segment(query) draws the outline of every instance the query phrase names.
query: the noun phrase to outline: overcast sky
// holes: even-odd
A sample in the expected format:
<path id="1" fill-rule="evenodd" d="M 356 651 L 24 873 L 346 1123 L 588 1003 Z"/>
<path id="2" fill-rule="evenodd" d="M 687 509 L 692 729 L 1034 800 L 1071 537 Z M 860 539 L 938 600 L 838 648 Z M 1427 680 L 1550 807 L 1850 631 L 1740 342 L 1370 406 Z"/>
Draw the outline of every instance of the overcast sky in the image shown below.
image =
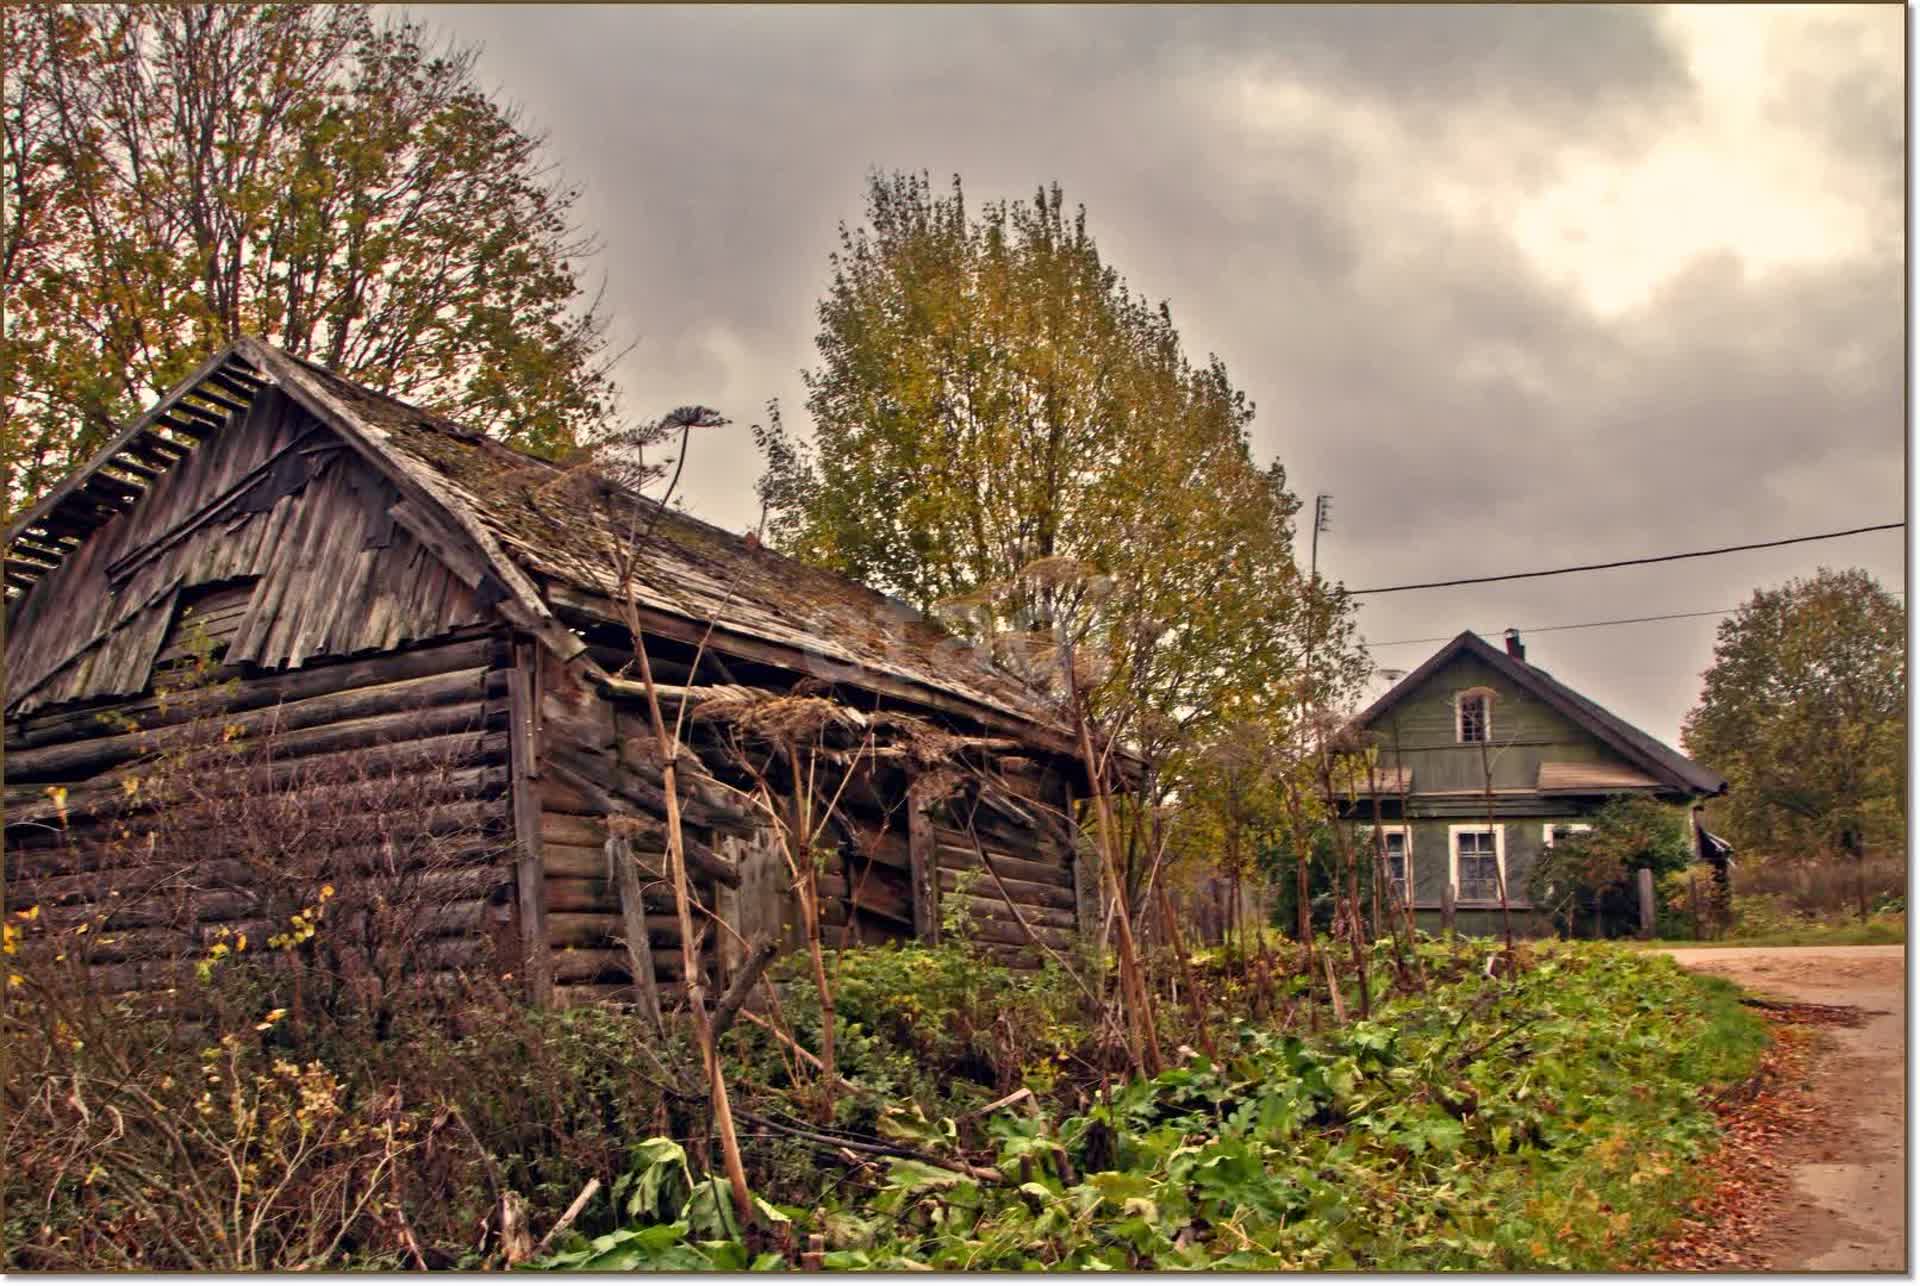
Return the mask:
<path id="1" fill-rule="evenodd" d="M 634 349 L 620 373 L 636 415 L 701 401 L 737 419 L 690 461 L 686 497 L 701 517 L 741 530 L 756 519 L 749 424 L 771 396 L 804 431 L 803 386 L 838 223 L 861 218 L 865 177 L 874 168 L 962 175 L 971 198 L 1023 197 L 1052 179 L 1087 210 L 1102 252 L 1140 292 L 1169 302 L 1192 357 L 1218 352 L 1257 406 L 1255 454 L 1282 462 L 1297 495 L 1336 497 L 1320 568 L 1354 588 L 1599 561 L 1793 536 L 1898 519 L 1904 515 L 1903 10 L 1880 8 L 722 8 L 485 6 L 417 10 L 431 25 L 484 46 L 480 75 L 549 135 L 556 162 L 586 190 L 577 213 L 601 237 L 609 310 Z M 1365 601 L 1359 622 L 1374 642 L 1734 607 L 1753 590 L 1826 566 L 1858 565 L 1903 588 L 1905 536 L 1882 533 L 1807 546 L 1504 585 L 1396 594 Z M 1712 656 L 1715 619 L 1527 635 L 1529 659 L 1653 734 L 1674 742 Z M 1380 646 L 1376 665 L 1412 669 L 1434 647 Z"/>

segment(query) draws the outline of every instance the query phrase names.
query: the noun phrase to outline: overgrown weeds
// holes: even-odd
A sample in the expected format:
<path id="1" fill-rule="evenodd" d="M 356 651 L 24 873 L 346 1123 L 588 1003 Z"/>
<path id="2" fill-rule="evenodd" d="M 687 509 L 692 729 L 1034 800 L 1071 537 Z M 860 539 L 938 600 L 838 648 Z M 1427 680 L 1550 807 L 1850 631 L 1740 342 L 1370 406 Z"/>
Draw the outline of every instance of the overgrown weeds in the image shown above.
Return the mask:
<path id="1" fill-rule="evenodd" d="M 1691 1166 L 1717 1138 L 1702 1094 L 1745 1077 L 1765 1038 L 1732 989 L 1686 976 L 1668 961 L 1595 943 L 1522 950 L 1513 975 L 1487 975 L 1495 944 L 1420 942 L 1429 992 L 1382 997 L 1372 1019 L 1314 1036 L 1281 998 L 1261 1022 L 1213 1010 L 1218 1060 L 1192 1051 L 1153 1079 L 1130 1078 L 1110 1033 L 1082 1019 L 1077 988 L 1058 972 L 993 967 L 962 944 L 851 950 L 835 959 L 841 1088 L 828 1123 L 792 1095 L 794 1050 L 754 1023 L 736 1025 L 722 1048 L 755 1199 L 744 1224 L 718 1171 L 708 1107 L 660 1071 L 694 1057 L 677 1025 L 666 1049 L 641 1016 L 612 1008 L 546 1012 L 526 1008 L 495 981 L 474 976 L 382 1041 L 284 1021 L 284 976 L 245 952 L 184 983 L 166 1007 L 96 999 L 92 1018 L 45 973 L 17 988 L 4 1036 L 17 1051 L 8 1087 L 7 1264 L 24 1269 L 247 1267 L 488 1267 L 533 1254 L 552 1267 L 1105 1268 L 1597 1269 L 1631 1262 L 1691 1194 Z M 773 971 L 804 1050 L 809 970 L 799 957 Z M 1221 997 L 1232 968 L 1202 957 Z M 552 1234 L 584 1191 L 569 1229 Z"/>
<path id="2" fill-rule="evenodd" d="M 892 1160 L 865 1185 L 783 1209 L 795 1235 L 820 1236 L 820 1267 L 892 1269 L 1184 1268 L 1305 1269 L 1599 1269 L 1627 1264 L 1666 1227 L 1692 1189 L 1691 1166 L 1717 1138 L 1702 1092 L 1745 1076 L 1766 1038 L 1729 989 L 1698 983 L 1667 961 L 1599 945 L 1551 948 L 1511 979 L 1488 978 L 1442 948 L 1425 944 L 1431 968 L 1456 980 L 1319 1038 L 1241 1023 L 1219 1062 L 1196 1055 L 1153 1078 L 1100 1084 L 1084 1109 L 1033 1093 L 978 1119 L 930 1119 L 923 1109 L 895 1129 L 925 1155 Z M 554 1267 L 671 1267 L 685 1253 L 718 1254 L 687 1206 L 675 1218 L 579 1235 L 547 1262 Z M 732 1248 L 725 1262 L 747 1264 L 745 1247 Z"/>

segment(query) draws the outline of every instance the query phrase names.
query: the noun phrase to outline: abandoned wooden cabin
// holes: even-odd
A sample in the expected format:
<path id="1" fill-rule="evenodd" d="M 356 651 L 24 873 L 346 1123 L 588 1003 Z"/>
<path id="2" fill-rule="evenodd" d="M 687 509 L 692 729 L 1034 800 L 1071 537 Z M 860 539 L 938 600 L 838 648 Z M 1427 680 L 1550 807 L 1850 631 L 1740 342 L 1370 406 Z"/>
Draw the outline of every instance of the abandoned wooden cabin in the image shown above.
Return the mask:
<path id="1" fill-rule="evenodd" d="M 827 946 L 939 935 L 943 912 L 965 910 L 968 932 L 996 954 L 1025 961 L 1093 931 L 1099 894 L 1074 841 L 1071 800 L 1088 789 L 1073 740 L 1039 697 L 971 647 L 887 597 L 595 480 L 588 481 L 249 338 L 219 352 L 8 528 L 5 744 L 8 901 L 61 926 L 92 925 L 92 961 L 116 990 L 164 985 L 172 968 L 223 935 L 268 934 L 261 854 L 327 851 L 317 869 L 350 872 L 403 863 L 413 841 L 439 840 L 430 948 L 435 966 L 512 974 L 537 1004 L 630 998 L 643 982 L 627 947 L 642 939 L 662 988 L 681 977 L 680 936 L 662 871 L 664 780 L 624 619 L 637 619 L 668 719 L 687 716 L 680 794 L 694 895 L 722 924 L 703 921 L 701 960 L 722 980 L 754 938 L 792 934 L 799 917 L 780 827 L 838 801 L 816 844 L 818 912 Z M 163 824 L 173 804 L 142 786 L 209 704 L 168 693 L 192 675 L 191 693 L 217 693 L 217 745 L 262 748 L 244 770 L 221 777 L 199 831 Z M 267 797 L 323 798 L 346 802 L 292 838 L 266 834 L 291 816 Z M 609 550 L 640 551 L 624 584 Z"/>

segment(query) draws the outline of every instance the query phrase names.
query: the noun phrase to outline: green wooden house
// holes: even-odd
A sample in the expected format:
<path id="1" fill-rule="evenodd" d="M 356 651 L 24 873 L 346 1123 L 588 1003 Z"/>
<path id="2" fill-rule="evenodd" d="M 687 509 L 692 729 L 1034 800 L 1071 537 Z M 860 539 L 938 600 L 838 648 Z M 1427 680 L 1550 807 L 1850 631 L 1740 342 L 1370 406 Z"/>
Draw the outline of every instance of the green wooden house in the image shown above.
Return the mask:
<path id="1" fill-rule="evenodd" d="M 1588 828 L 1591 815 L 1616 796 L 1642 794 L 1687 810 L 1726 790 L 1726 781 L 1528 663 L 1518 631 L 1508 630 L 1504 652 L 1470 632 L 1462 632 L 1359 715 L 1353 726 L 1378 749 L 1377 767 L 1365 781 L 1352 782 L 1333 802 L 1339 815 L 1368 829 L 1379 819 L 1389 875 L 1402 899 L 1410 897 L 1420 927 L 1439 928 L 1447 889 L 1453 892 L 1457 928 L 1470 934 L 1499 931 L 1501 875 L 1517 931 L 1545 932 L 1549 927 L 1527 899 L 1527 873 L 1542 851 L 1562 836 Z M 1688 831 L 1699 841 L 1697 819 Z"/>

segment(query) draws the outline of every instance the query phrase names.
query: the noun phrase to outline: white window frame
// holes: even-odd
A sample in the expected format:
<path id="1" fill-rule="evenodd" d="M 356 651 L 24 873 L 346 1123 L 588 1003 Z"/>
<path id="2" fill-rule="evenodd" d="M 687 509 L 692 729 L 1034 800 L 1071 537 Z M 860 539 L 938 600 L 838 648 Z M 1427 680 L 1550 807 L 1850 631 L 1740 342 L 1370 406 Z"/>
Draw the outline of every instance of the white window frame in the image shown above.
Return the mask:
<path id="1" fill-rule="evenodd" d="M 1456 743 L 1468 745 L 1475 745 L 1492 742 L 1492 719 L 1496 694 L 1490 687 L 1478 686 L 1457 692 L 1454 698 Z M 1483 704 L 1483 737 L 1472 741 L 1467 740 L 1464 735 L 1464 702 L 1471 697 L 1480 697 Z"/>
<path id="2" fill-rule="evenodd" d="M 1465 833 L 1482 834 L 1491 829 L 1483 822 L 1449 825 L 1449 883 L 1457 903 L 1460 899 L 1459 866 L 1459 837 Z M 1512 891 L 1508 883 L 1505 839 L 1506 823 L 1499 823 L 1491 828 L 1495 841 L 1495 853 L 1500 885 L 1508 888 L 1508 900 L 1512 902 Z M 1476 901 L 1473 905 L 1488 905 L 1489 903 Z"/>
<path id="3" fill-rule="evenodd" d="M 1555 831 L 1565 830 L 1575 834 L 1591 832 L 1593 828 L 1592 824 L 1575 822 L 1543 823 L 1542 832 L 1543 848 L 1552 848 L 1555 844 Z"/>
<path id="4" fill-rule="evenodd" d="M 1382 824 L 1378 827 L 1382 837 L 1391 834 L 1398 834 L 1402 837 L 1405 868 L 1405 898 L 1403 904 L 1410 905 L 1412 901 L 1413 881 L 1412 877 L 1413 831 L 1410 824 Z M 1389 888 L 1392 883 L 1389 869 Z M 1371 828 L 1369 828 L 1369 839 L 1371 839 Z"/>

